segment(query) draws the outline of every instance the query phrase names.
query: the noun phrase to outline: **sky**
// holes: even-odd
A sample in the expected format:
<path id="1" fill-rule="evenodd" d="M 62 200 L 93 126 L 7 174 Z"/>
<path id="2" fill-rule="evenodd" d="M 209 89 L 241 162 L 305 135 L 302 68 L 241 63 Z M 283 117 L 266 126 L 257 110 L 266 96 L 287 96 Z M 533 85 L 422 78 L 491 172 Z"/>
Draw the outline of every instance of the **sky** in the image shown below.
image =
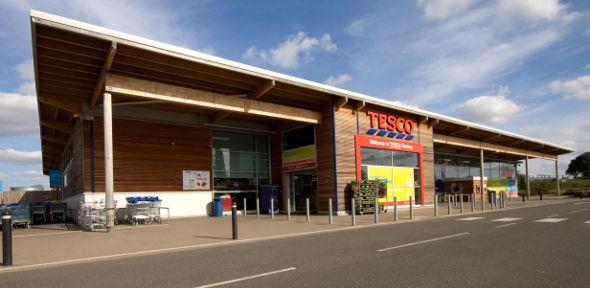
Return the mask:
<path id="1" fill-rule="evenodd" d="M 20 1 L 0 0 L 0 177 L 6 190 L 11 186 L 48 185 L 48 178 L 42 175 L 39 129 L 34 87 L 29 10 L 35 9 L 163 42 L 176 45 L 263 68 L 468 120 L 573 148 L 576 152 L 559 157 L 562 171 L 571 159 L 590 148 L 590 1 L 514 0 L 320 1 L 114 1 Z M 531 174 L 554 174 L 554 163 L 549 161 L 532 160 Z"/>

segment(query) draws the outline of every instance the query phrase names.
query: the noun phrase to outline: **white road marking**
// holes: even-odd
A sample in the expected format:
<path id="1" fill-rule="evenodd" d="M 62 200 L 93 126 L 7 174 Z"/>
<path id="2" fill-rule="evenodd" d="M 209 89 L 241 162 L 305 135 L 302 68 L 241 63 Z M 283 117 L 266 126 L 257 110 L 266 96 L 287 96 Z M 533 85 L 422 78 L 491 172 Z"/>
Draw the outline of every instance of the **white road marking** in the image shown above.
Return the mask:
<path id="1" fill-rule="evenodd" d="M 590 224 L 590 221 L 585 221 L 587 222 L 583 222 L 586 224 Z"/>
<path id="2" fill-rule="evenodd" d="M 589 201 L 584 201 L 586 202 L 577 202 L 573 204 L 576 205 L 577 205 L 590 203 Z"/>
<path id="3" fill-rule="evenodd" d="M 467 218 L 463 218 L 455 219 L 458 221 L 471 221 L 483 219 L 486 217 L 465 217 Z"/>
<path id="4" fill-rule="evenodd" d="M 235 279 L 216 283 L 200 286 L 194 287 L 197 288 L 205 288 L 219 286 L 248 280 L 267 276 L 280 273 L 291 271 L 296 269 L 295 267 L 291 267 L 285 269 L 273 271 L 265 273 L 249 276 Z"/>
<path id="5" fill-rule="evenodd" d="M 496 228 L 500 228 L 509 226 L 518 224 L 514 222 L 506 224 L 505 224 L 494 227 Z"/>
<path id="6" fill-rule="evenodd" d="M 555 214 L 547 216 L 549 218 L 556 217 L 560 215 L 558 214 Z"/>
<path id="7" fill-rule="evenodd" d="M 535 221 L 535 222 L 548 223 L 556 223 L 561 222 L 567 220 L 567 218 L 546 218 L 544 219 L 540 219 Z"/>
<path id="8" fill-rule="evenodd" d="M 492 220 L 490 221 L 495 222 L 511 222 L 523 219 L 521 218 L 516 218 L 507 217 L 503 218 L 500 218 Z"/>
<path id="9" fill-rule="evenodd" d="M 574 210 L 567 213 L 568 214 L 573 214 L 583 212 L 589 210 L 588 208 L 583 208 L 585 209 Z"/>
<path id="10" fill-rule="evenodd" d="M 470 234 L 469 232 L 463 232 L 465 233 L 460 233 L 436 238 L 425 240 L 415 242 L 401 245 L 397 246 L 390 247 L 377 250 L 378 252 L 382 252 L 395 249 L 422 244 L 436 241 L 443 240 L 451 238 L 458 237 Z"/>

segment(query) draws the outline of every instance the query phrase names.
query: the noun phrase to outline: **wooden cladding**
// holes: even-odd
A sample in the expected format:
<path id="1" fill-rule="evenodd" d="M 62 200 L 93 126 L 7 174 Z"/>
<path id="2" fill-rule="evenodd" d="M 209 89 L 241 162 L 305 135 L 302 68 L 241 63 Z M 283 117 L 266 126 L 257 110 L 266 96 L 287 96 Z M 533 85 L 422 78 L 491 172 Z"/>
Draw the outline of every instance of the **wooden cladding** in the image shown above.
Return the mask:
<path id="1" fill-rule="evenodd" d="M 315 130 L 316 136 L 317 172 L 317 205 L 319 213 L 328 211 L 329 198 L 332 198 L 335 204 L 334 175 L 334 151 L 333 132 L 334 126 L 332 108 L 329 104 L 322 112 L 323 118 L 321 124 L 317 125 Z M 339 195 L 338 204 L 341 205 L 341 200 L 343 201 L 344 197 Z M 339 209 L 333 211 L 344 211 Z"/>
<path id="2" fill-rule="evenodd" d="M 106 91 L 123 95 L 164 101 L 225 111 L 235 112 L 302 122 L 316 124 L 320 122 L 322 116 L 318 112 L 309 110 L 239 97 L 233 97 L 226 95 L 210 92 L 151 81 L 134 78 L 114 74 L 107 78 Z"/>
<path id="3" fill-rule="evenodd" d="M 473 149 L 483 149 L 483 150 L 520 156 L 524 159 L 526 157 L 537 158 L 555 161 L 557 156 L 523 149 L 514 148 L 506 146 L 494 144 L 478 141 L 466 139 L 445 135 L 436 134 L 435 133 L 433 142 L 454 146 Z"/>
<path id="4" fill-rule="evenodd" d="M 434 154 L 432 132 L 432 127 L 423 122 L 421 125 L 417 116 L 402 112 L 371 105 L 366 105 L 357 112 L 355 112 L 353 103 L 348 103 L 338 109 L 335 114 L 336 136 L 336 151 L 338 182 L 337 186 L 339 198 L 339 211 L 350 210 L 350 193 L 348 185 L 351 181 L 356 180 L 355 149 L 354 135 L 358 133 L 365 134 L 367 130 L 371 128 L 370 124 L 370 120 L 366 113 L 367 109 L 368 110 L 391 115 L 397 115 L 413 121 L 417 124 L 417 130 L 412 134 L 416 137 L 409 142 L 421 144 L 423 148 L 423 165 L 424 189 L 425 203 L 431 202 L 434 191 Z"/>
<path id="5" fill-rule="evenodd" d="M 83 193 L 83 181 L 84 173 L 83 166 L 84 162 L 83 147 L 83 120 L 77 120 L 71 137 L 72 145 L 71 159 L 68 163 L 64 163 L 65 167 L 63 167 L 64 175 L 68 175 L 64 178 L 65 186 L 61 189 L 63 189 L 64 198 L 78 194 Z"/>
<path id="6" fill-rule="evenodd" d="M 211 133 L 209 128 L 188 127 L 165 124 L 120 119 L 114 118 L 113 123 L 114 187 L 116 192 L 169 191 L 183 191 L 182 170 L 206 170 L 211 171 Z M 86 158 L 84 162 L 84 191 L 92 192 L 92 184 L 94 180 L 94 192 L 104 192 L 104 141 L 103 122 L 101 117 L 95 117 L 94 121 L 85 121 L 84 145 Z M 91 127 L 94 132 L 92 137 L 90 133 Z"/>

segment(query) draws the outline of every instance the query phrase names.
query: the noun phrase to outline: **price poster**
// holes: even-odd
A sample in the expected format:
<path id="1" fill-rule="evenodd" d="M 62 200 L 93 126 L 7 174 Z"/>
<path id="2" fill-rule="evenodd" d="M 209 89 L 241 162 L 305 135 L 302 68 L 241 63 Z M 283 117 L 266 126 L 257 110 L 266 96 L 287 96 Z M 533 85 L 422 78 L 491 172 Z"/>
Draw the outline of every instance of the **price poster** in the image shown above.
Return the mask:
<path id="1" fill-rule="evenodd" d="M 188 170 L 183 170 L 183 190 L 210 190 L 210 171 Z"/>

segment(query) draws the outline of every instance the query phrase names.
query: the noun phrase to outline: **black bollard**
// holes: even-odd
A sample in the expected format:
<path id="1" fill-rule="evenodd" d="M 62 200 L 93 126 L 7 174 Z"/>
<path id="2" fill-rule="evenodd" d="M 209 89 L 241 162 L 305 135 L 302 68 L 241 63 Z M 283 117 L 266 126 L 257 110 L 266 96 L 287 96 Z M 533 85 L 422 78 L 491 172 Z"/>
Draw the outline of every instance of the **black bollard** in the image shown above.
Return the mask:
<path id="1" fill-rule="evenodd" d="M 2 239 L 3 257 L 3 266 L 12 266 L 12 221 L 11 216 L 9 212 L 5 212 L 5 213 L 2 217 L 2 233 L 3 241 Z"/>
<path id="2" fill-rule="evenodd" d="M 525 195 L 523 192 L 522 197 L 522 201 L 524 204 L 525 200 Z"/>
<path id="3" fill-rule="evenodd" d="M 237 214 L 237 207 L 235 202 L 233 203 L 232 204 L 232 239 L 236 240 L 237 238 L 238 240 Z"/>
<path id="4" fill-rule="evenodd" d="M 543 199 L 543 191 L 540 191 L 539 194 L 540 201 L 544 200 Z"/>

